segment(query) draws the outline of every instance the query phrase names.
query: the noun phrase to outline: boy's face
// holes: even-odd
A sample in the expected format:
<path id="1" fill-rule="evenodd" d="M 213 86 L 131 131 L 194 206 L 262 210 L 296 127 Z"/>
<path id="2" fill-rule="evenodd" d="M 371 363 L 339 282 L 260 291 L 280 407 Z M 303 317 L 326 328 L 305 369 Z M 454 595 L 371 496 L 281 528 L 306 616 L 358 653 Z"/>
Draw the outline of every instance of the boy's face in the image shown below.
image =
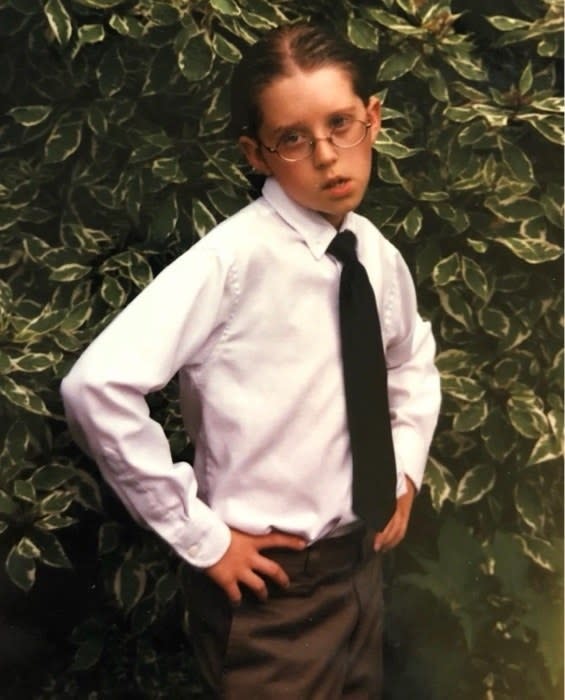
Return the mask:
<path id="1" fill-rule="evenodd" d="M 298 69 L 291 75 L 277 78 L 260 93 L 259 100 L 262 121 L 257 140 L 243 136 L 240 143 L 251 166 L 261 173 L 274 176 L 288 196 L 303 206 L 319 213 L 338 229 L 346 213 L 356 208 L 363 198 L 370 176 L 372 156 L 372 145 L 380 126 L 380 106 L 377 98 L 371 98 L 366 106 L 354 91 L 351 76 L 339 66 L 327 66 L 307 72 Z M 344 149 L 337 148 L 326 139 L 331 129 L 344 116 L 370 124 L 367 135 L 358 145 Z M 318 139 L 311 155 L 300 161 L 286 162 L 275 153 L 269 152 L 265 146 L 276 147 L 282 138 L 292 139 L 296 130 L 307 133 L 312 139 Z"/>

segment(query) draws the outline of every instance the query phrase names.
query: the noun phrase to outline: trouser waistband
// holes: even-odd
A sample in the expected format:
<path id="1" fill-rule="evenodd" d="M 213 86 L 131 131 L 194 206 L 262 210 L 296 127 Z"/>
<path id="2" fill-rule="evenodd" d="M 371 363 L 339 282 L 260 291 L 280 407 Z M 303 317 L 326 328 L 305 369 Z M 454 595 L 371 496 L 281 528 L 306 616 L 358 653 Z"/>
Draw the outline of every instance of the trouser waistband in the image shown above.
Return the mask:
<path id="1" fill-rule="evenodd" d="M 353 567 L 362 563 L 373 553 L 373 533 L 361 525 L 352 531 L 340 536 L 324 538 L 316 541 L 304 549 L 299 551 L 283 548 L 269 548 L 261 550 L 262 555 L 277 562 L 291 578 L 301 573 L 314 574 L 336 571 Z"/>

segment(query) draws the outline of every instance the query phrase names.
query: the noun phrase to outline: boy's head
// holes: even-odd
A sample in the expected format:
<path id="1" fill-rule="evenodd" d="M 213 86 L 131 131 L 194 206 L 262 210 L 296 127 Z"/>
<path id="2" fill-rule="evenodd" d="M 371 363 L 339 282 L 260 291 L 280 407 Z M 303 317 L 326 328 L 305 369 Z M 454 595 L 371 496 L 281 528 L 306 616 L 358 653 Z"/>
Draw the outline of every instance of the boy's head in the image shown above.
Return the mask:
<path id="1" fill-rule="evenodd" d="M 356 207 L 363 197 L 370 176 L 372 144 L 380 125 L 379 102 L 371 95 L 370 72 L 363 67 L 358 51 L 349 44 L 317 27 L 300 24 L 281 27 L 268 33 L 247 51 L 234 73 L 232 84 L 232 127 L 251 167 L 264 175 L 272 175 L 290 197 L 303 206 L 318 212 L 338 228 L 346 213 Z"/>
<path id="2" fill-rule="evenodd" d="M 268 32 L 254 44 L 246 49 L 240 63 L 235 67 L 231 83 L 231 129 L 237 139 L 242 135 L 256 136 L 261 124 L 261 113 L 258 101 L 261 91 L 277 78 L 290 74 L 297 68 L 307 72 L 330 65 L 339 66 L 350 75 L 354 91 L 366 104 L 374 91 L 374 86 L 371 76 L 375 71 L 368 65 L 367 56 L 359 50 L 339 37 L 318 26 L 302 24 L 284 25 Z"/>

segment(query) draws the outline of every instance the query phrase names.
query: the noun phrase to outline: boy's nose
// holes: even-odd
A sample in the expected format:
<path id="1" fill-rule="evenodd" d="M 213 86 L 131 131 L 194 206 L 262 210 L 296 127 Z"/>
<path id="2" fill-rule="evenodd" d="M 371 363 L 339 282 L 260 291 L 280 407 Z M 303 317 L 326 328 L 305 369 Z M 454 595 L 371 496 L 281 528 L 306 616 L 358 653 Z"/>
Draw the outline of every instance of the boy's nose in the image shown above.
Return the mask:
<path id="1" fill-rule="evenodd" d="M 322 167 L 330 163 L 334 163 L 338 156 L 337 149 L 330 140 L 328 137 L 317 139 L 314 144 L 314 148 L 312 156 L 315 166 Z"/>

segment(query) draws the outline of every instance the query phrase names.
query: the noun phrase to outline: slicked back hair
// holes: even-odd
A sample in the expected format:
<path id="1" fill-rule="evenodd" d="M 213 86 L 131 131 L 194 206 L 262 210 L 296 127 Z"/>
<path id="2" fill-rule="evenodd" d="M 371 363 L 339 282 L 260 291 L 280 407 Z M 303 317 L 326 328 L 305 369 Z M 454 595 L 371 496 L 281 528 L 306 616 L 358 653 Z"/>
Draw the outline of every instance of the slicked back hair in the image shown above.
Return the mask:
<path id="1" fill-rule="evenodd" d="M 234 70 L 231 83 L 231 132 L 237 138 L 242 135 L 256 136 L 261 124 L 261 116 L 258 102 L 261 91 L 278 78 L 288 76 L 298 69 L 305 71 L 331 66 L 340 67 L 351 76 L 354 91 L 366 104 L 374 90 L 371 76 L 375 71 L 368 70 L 366 52 L 362 52 L 341 38 L 319 26 L 300 23 L 278 27 L 270 31 L 245 50 L 241 60 Z"/>

